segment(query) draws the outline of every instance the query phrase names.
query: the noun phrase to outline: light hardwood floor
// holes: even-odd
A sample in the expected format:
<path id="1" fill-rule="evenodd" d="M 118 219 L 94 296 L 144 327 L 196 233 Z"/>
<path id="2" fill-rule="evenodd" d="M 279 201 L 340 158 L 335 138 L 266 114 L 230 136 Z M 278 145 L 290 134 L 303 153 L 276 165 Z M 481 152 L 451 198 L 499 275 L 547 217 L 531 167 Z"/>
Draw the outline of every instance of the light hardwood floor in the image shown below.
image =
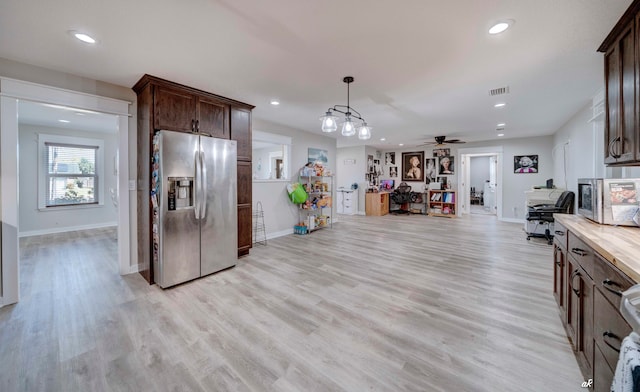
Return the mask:
<path id="1" fill-rule="evenodd" d="M 146 284 L 140 275 L 118 276 L 114 230 L 98 230 L 21 239 L 21 303 L 0 309 L 0 391 L 451 391 L 581 391 L 582 378 L 563 329 L 552 294 L 552 248 L 543 241 L 526 241 L 521 224 L 505 223 L 488 216 L 469 216 L 457 219 L 390 215 L 382 217 L 344 217 L 331 229 L 317 231 L 307 236 L 288 236 L 268 241 L 268 245 L 257 247 L 234 268 L 165 291 Z"/>

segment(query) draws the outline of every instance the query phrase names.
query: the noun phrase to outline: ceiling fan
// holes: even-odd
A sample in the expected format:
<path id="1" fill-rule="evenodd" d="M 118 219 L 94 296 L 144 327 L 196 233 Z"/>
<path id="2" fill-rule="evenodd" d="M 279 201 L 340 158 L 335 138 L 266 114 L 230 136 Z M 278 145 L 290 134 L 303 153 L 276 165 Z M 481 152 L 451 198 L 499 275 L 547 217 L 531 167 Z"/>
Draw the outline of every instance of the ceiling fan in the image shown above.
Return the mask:
<path id="1" fill-rule="evenodd" d="M 447 144 L 459 144 L 466 143 L 466 142 L 459 139 L 446 139 L 446 136 L 436 136 L 434 137 L 435 141 L 433 142 L 427 142 L 421 145 L 432 145 L 439 146 Z"/>

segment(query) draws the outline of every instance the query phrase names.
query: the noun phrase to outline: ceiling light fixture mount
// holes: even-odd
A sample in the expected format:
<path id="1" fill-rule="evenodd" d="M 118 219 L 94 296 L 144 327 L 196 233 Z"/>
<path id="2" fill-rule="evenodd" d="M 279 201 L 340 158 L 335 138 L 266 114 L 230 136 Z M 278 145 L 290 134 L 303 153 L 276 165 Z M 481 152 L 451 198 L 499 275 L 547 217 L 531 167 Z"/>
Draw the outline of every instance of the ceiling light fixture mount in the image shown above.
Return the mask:
<path id="1" fill-rule="evenodd" d="M 328 133 L 335 132 L 337 129 L 337 123 L 338 117 L 332 112 L 337 112 L 345 115 L 344 121 L 342 123 L 342 135 L 349 137 L 356 134 L 356 124 L 354 124 L 353 118 L 361 121 L 362 123 L 357 128 L 358 139 L 367 140 L 371 138 L 371 129 L 367 124 L 358 111 L 351 107 L 350 106 L 350 91 L 349 86 L 355 79 L 351 76 L 347 76 L 343 78 L 343 82 L 347 84 L 347 105 L 334 105 L 333 108 L 329 108 L 325 114 L 319 118 L 322 122 L 322 131 Z"/>
<path id="2" fill-rule="evenodd" d="M 516 22 L 512 19 L 504 19 L 506 20 L 501 20 L 495 23 L 489 30 L 489 34 L 494 35 L 498 34 L 503 32 L 513 25 Z"/>
<path id="3" fill-rule="evenodd" d="M 70 30 L 67 32 L 77 39 L 85 43 L 90 44 L 94 44 L 98 41 L 89 35 L 83 32 L 74 30 Z"/>

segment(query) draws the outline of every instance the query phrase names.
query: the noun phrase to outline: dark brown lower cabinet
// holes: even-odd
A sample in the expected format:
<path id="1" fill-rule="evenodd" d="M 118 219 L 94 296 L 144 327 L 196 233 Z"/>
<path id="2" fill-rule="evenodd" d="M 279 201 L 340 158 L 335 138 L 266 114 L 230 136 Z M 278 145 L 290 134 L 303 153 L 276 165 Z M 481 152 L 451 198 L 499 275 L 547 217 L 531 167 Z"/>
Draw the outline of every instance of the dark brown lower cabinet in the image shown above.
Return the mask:
<path id="1" fill-rule="evenodd" d="M 564 250 L 559 242 L 554 244 L 554 295 L 558 304 L 562 321 L 573 348 L 585 382 L 592 380 L 593 390 L 597 392 L 609 392 L 622 341 L 632 330 L 619 311 L 621 293 L 635 283 L 630 278 L 569 231 L 569 251 Z"/>

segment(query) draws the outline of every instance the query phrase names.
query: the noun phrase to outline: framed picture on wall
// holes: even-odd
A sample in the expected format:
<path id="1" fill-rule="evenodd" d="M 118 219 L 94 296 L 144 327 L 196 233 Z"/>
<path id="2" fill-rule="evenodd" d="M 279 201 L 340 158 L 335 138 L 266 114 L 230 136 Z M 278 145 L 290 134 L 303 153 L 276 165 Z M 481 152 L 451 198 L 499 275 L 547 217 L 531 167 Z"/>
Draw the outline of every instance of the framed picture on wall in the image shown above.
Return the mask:
<path id="1" fill-rule="evenodd" d="M 373 155 L 368 155 L 367 162 L 367 171 L 368 173 L 372 173 L 374 172 L 373 159 L 374 159 Z"/>
<path id="2" fill-rule="evenodd" d="M 385 155 L 385 165 L 388 166 L 392 166 L 396 164 L 395 157 L 395 152 L 386 152 Z"/>
<path id="3" fill-rule="evenodd" d="M 424 156 L 424 152 L 420 151 L 421 152 L 402 152 L 402 181 L 424 181 L 424 172 L 423 168 Z"/>
<path id="4" fill-rule="evenodd" d="M 524 155 L 522 156 L 514 156 L 514 173 L 538 173 L 538 155 Z"/>
<path id="5" fill-rule="evenodd" d="M 308 163 L 313 163 L 311 164 L 318 162 L 325 166 L 328 164 L 328 151 L 326 150 L 314 148 L 308 148 Z"/>
<path id="6" fill-rule="evenodd" d="M 398 175 L 398 171 L 397 166 L 393 166 L 389 167 L 389 177 L 392 178 L 396 178 Z"/>
<path id="7" fill-rule="evenodd" d="M 437 173 L 437 158 L 426 158 L 425 163 L 425 182 L 428 183 L 434 182 L 436 181 Z"/>
<path id="8" fill-rule="evenodd" d="M 435 148 L 437 149 L 433 149 L 433 157 L 439 157 L 450 156 L 450 148 Z"/>
<path id="9" fill-rule="evenodd" d="M 453 175 L 455 172 L 454 157 L 452 156 L 444 156 L 439 158 L 439 170 L 438 174 L 441 175 Z"/>

